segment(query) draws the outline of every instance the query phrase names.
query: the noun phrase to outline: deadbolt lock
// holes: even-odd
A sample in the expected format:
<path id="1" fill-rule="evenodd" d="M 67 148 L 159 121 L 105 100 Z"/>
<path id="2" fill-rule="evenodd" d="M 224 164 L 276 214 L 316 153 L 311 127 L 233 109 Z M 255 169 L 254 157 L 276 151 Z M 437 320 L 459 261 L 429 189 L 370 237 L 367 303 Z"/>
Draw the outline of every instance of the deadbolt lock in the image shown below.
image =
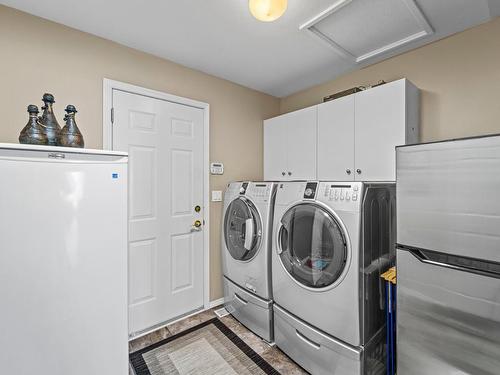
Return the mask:
<path id="1" fill-rule="evenodd" d="M 196 205 L 194 209 L 196 213 L 197 212 L 200 212 L 201 211 L 201 207 L 198 205 Z"/>

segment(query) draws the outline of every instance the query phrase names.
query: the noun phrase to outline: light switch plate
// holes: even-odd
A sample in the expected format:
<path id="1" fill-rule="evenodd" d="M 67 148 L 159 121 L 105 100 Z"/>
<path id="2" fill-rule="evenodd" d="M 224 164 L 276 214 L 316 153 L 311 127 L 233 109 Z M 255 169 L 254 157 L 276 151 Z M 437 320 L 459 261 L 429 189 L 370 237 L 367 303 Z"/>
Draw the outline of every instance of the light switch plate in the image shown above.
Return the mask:
<path id="1" fill-rule="evenodd" d="M 222 191 L 221 191 L 216 190 L 212 191 L 212 202 L 218 202 L 222 201 Z"/>

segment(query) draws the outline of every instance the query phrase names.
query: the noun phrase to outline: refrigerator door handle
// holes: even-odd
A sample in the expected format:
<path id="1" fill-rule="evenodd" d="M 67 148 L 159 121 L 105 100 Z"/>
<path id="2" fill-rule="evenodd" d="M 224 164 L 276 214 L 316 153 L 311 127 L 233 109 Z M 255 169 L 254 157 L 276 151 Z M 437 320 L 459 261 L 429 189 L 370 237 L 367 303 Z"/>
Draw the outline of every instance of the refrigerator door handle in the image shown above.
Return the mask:
<path id="1" fill-rule="evenodd" d="M 61 153 L 53 154 L 54 153 L 43 158 L 25 157 L 21 158 L 9 157 L 0 157 L 0 161 L 25 162 L 36 162 L 53 163 L 68 164 L 91 165 L 105 165 L 124 164 L 128 164 L 128 157 L 121 157 L 114 160 L 105 160 L 79 159 L 72 159 L 66 158 L 67 154 L 59 154 Z"/>
<path id="2" fill-rule="evenodd" d="M 495 262 L 459 256 L 428 250 L 399 245 L 397 249 L 407 251 L 420 261 L 424 263 L 440 267 L 443 267 L 459 271 L 477 274 L 488 277 L 496 278 L 500 279 L 500 264 Z"/>
<path id="3" fill-rule="evenodd" d="M 87 152 L 78 152 L 75 148 L 75 152 L 66 151 L 63 147 L 62 150 L 34 151 L 28 151 L 24 154 L 15 154 L 14 152 L 0 156 L 0 161 L 25 162 L 41 162 L 54 163 L 77 164 L 126 164 L 128 161 L 128 155 L 113 155 L 109 154 L 97 155 Z"/>

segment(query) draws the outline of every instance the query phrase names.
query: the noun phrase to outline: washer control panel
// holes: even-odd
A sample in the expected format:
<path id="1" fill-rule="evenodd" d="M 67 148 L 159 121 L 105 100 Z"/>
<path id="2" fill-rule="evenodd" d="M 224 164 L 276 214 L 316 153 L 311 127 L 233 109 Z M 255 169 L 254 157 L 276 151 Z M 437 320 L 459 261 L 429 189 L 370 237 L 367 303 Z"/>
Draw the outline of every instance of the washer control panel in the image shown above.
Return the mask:
<path id="1" fill-rule="evenodd" d="M 250 184 L 247 189 L 246 195 L 251 196 L 254 200 L 258 201 L 265 202 L 269 201 L 271 197 L 273 187 L 273 183 L 260 183 L 256 182 L 254 183 L 250 183 Z"/>
<path id="2" fill-rule="evenodd" d="M 240 188 L 239 193 L 241 195 L 245 195 L 247 189 L 249 184 L 248 182 L 243 182 Z"/>

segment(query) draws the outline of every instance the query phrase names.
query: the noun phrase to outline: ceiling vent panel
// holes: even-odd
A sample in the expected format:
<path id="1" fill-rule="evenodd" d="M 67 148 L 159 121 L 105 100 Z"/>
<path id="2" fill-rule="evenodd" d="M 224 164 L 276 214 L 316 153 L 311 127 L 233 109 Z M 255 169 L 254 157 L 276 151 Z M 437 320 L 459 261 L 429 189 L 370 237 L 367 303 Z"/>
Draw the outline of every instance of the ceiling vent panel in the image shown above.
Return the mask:
<path id="1" fill-rule="evenodd" d="M 323 41 L 353 63 L 359 63 L 383 54 L 412 42 L 429 36 L 433 34 L 433 30 L 414 0 L 340 0 L 301 26 L 300 30 L 306 30 Z"/>

